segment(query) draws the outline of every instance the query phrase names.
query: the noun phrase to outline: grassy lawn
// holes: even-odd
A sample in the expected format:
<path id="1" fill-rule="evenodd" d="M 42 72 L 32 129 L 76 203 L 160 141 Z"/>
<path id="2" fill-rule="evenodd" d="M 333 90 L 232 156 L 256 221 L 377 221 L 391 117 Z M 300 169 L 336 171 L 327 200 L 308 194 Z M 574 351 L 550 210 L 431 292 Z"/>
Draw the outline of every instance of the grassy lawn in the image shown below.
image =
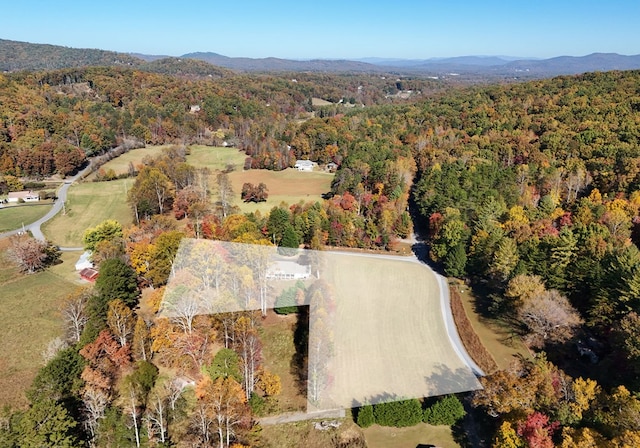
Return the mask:
<path id="1" fill-rule="evenodd" d="M 288 169 L 280 171 L 274 171 L 261 169 L 243 171 L 243 166 L 246 155 L 234 148 L 229 148 L 198 146 L 189 147 L 191 152 L 187 157 L 187 163 L 199 168 L 207 167 L 213 171 L 211 185 L 215 187 L 217 172 L 223 170 L 229 165 L 234 165 L 234 170 L 229 175 L 235 195 L 234 204 L 238 206 L 243 213 L 258 211 L 264 213 L 283 202 L 290 205 L 303 201 L 312 201 L 321 200 L 321 195 L 329 191 L 333 175 L 325 172 L 300 172 L 294 169 Z M 263 183 L 267 185 L 269 196 L 267 201 L 262 203 L 245 203 L 241 201 L 240 195 L 244 182 L 256 184 Z"/>
<path id="2" fill-rule="evenodd" d="M 38 370 L 44 364 L 41 354 L 51 339 L 62 335 L 63 330 L 58 312 L 61 301 L 78 286 L 70 272 L 79 254 L 68 253 L 63 255 L 62 263 L 46 271 L 30 275 L 19 274 L 14 266 L 6 261 L 6 248 L 9 243 L 6 239 L 0 243 L 0 313 L 3 329 L 3 336 L 0 343 L 0 405 L 24 406 L 27 402 L 24 393 L 30 385 Z"/>
<path id="3" fill-rule="evenodd" d="M 235 205 L 239 206 L 243 213 L 258 211 L 264 214 L 282 202 L 292 205 L 301 201 L 322 201 L 321 195 L 330 191 L 333 174 L 321 172 L 301 172 L 291 168 L 281 171 L 259 170 L 236 171 L 229 174 L 236 197 Z M 258 203 L 243 203 L 240 198 L 240 193 L 245 182 L 249 182 L 255 184 L 264 183 L 267 187 L 269 195 L 266 202 Z"/>
<path id="4" fill-rule="evenodd" d="M 222 170 L 226 169 L 228 165 L 233 165 L 236 171 L 242 170 L 247 155 L 235 148 L 225 147 L 212 147 L 200 145 L 189 146 L 190 153 L 187 157 L 187 163 L 197 168 L 207 167 L 212 170 Z"/>
<path id="5" fill-rule="evenodd" d="M 113 169 L 116 175 L 123 174 L 128 172 L 129 164 L 133 163 L 134 167 L 142 163 L 142 160 L 147 156 L 153 157 L 161 154 L 162 150 L 165 146 L 147 146 L 149 147 L 140 148 L 131 150 L 108 162 L 101 166 L 101 169 L 108 170 Z M 87 177 L 87 180 L 92 180 L 96 174 L 92 174 Z"/>
<path id="6" fill-rule="evenodd" d="M 347 446 L 346 444 L 362 438 L 362 430 L 354 424 L 350 418 L 342 419 L 340 428 L 324 431 L 320 431 L 315 429 L 312 422 L 307 421 L 269 426 L 262 427 L 260 434 L 260 446 L 266 448 L 323 448 L 335 446 Z M 387 445 L 387 447 L 395 447 L 395 445 Z M 362 446 L 353 444 L 353 446 Z"/>
<path id="7" fill-rule="evenodd" d="M 263 349 L 265 368 L 269 371 L 278 375 L 281 379 L 283 388 L 281 394 L 277 396 L 279 412 L 300 411 L 306 410 L 306 398 L 299 393 L 294 376 L 291 371 L 291 362 L 295 352 L 293 337 L 293 327 L 296 321 L 296 315 L 279 316 L 270 310 L 267 318 L 263 324 L 260 335 L 264 345 Z"/>
<path id="8" fill-rule="evenodd" d="M 23 225 L 27 225 L 37 220 L 46 214 L 50 210 L 52 202 L 50 199 L 46 201 L 43 201 L 37 205 L 4 206 L 0 209 L 0 232 L 3 232 L 18 229 Z"/>
<path id="9" fill-rule="evenodd" d="M 363 430 L 368 448 L 386 448 L 390 447 L 399 448 L 414 448 L 420 444 L 429 445 L 445 448 L 458 448 L 460 445 L 455 442 L 451 432 L 451 428 L 447 426 L 433 426 L 423 423 L 421 423 L 415 426 L 406 428 L 401 428 L 383 427 L 378 425 L 374 425 Z"/>
<path id="10" fill-rule="evenodd" d="M 47 238 L 60 246 L 82 246 L 82 237 L 85 230 L 98 224 L 107 219 L 114 219 L 118 221 L 124 226 L 130 225 L 132 221 L 132 215 L 126 200 L 126 192 L 133 184 L 133 179 L 123 179 L 107 182 L 89 182 L 72 185 L 69 190 L 66 206 L 66 215 L 60 213 L 53 219 L 45 224 L 42 229 Z"/>
<path id="11" fill-rule="evenodd" d="M 475 304 L 477 299 L 469 287 L 457 285 L 457 288 L 460 294 L 466 314 L 474 330 L 484 345 L 494 358 L 500 369 L 506 369 L 516 355 L 521 355 L 528 359 L 530 354 L 520 338 L 505 326 L 496 321 L 482 317 L 475 309 Z"/>

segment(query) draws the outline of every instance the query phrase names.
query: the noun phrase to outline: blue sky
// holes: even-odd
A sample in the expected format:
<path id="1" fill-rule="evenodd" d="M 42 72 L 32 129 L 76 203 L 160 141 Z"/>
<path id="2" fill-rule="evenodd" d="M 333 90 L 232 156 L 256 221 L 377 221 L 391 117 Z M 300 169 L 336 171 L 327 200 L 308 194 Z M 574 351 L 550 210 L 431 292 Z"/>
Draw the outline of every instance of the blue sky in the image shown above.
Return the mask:
<path id="1" fill-rule="evenodd" d="M 81 48 L 98 48 L 115 51 L 178 56 L 192 51 L 210 51 L 230 56 L 298 58 L 343 58 L 376 57 L 420 59 L 469 55 L 502 55 L 544 58 L 565 55 L 580 56 L 595 52 L 614 52 L 627 55 L 640 54 L 640 34 L 637 30 L 640 13 L 640 2 L 636 0 L 502 0 L 473 1 L 469 0 L 341 1 L 246 0 L 164 1 L 147 2 L 140 0 L 82 1 L 19 0 L 9 2 L 1 7 L 0 38 Z"/>

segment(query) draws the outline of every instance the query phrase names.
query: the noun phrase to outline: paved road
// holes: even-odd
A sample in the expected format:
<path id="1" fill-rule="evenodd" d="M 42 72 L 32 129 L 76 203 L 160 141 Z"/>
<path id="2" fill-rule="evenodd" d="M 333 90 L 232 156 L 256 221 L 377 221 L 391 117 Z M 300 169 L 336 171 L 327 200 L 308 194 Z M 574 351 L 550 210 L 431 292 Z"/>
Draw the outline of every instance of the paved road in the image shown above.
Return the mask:
<path id="1" fill-rule="evenodd" d="M 62 209 L 67 197 L 67 192 L 71 184 L 91 170 L 91 162 L 84 169 L 74 176 L 64 181 L 64 183 L 57 193 L 57 199 L 54 203 L 49 211 L 41 218 L 33 223 L 24 226 L 25 230 L 30 231 L 35 238 L 41 241 L 47 241 L 41 230 L 41 225 L 53 218 Z M 22 232 L 22 228 L 7 232 L 0 233 L 0 238 L 8 237 Z M 59 248 L 62 250 L 82 250 L 82 248 Z"/>

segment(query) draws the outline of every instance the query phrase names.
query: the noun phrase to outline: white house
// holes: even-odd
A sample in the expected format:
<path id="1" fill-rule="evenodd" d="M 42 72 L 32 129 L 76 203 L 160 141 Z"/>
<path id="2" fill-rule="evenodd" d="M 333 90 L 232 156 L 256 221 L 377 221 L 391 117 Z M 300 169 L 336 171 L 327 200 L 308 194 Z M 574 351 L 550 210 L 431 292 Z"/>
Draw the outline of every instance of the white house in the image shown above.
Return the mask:
<path id="1" fill-rule="evenodd" d="M 317 163 L 309 160 L 297 160 L 295 165 L 293 166 L 299 171 L 304 171 L 311 172 L 317 165 Z"/>
<path id="2" fill-rule="evenodd" d="M 8 193 L 8 199 L 7 199 L 9 203 L 17 203 L 21 199 L 25 202 L 39 202 L 40 198 L 39 194 L 31 191 L 21 191 L 19 192 L 12 192 Z"/>
<path id="3" fill-rule="evenodd" d="M 311 265 L 301 265 L 294 261 L 280 260 L 274 262 L 268 269 L 266 275 L 266 279 L 277 280 L 301 280 L 309 278 L 311 274 Z"/>

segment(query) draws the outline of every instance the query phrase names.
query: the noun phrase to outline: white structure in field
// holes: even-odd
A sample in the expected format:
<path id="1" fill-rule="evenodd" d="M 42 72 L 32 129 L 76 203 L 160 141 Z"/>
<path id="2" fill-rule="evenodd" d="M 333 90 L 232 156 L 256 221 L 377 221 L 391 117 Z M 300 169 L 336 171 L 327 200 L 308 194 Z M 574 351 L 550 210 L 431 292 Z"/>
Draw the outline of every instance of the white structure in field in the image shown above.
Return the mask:
<path id="1" fill-rule="evenodd" d="M 274 262 L 269 268 L 266 273 L 266 278 L 276 280 L 301 280 L 308 279 L 311 274 L 311 265 L 303 265 L 299 264 L 294 261 L 279 260 Z"/>
<path id="2" fill-rule="evenodd" d="M 31 191 L 22 191 L 18 192 L 10 192 L 8 195 L 8 203 L 17 203 L 21 199 L 25 202 L 39 202 L 40 198 L 39 194 Z"/>
<path id="3" fill-rule="evenodd" d="M 295 165 L 293 166 L 299 171 L 304 171 L 311 172 L 317 165 L 317 163 L 309 160 L 297 160 Z"/>
<path id="4" fill-rule="evenodd" d="M 79 260 L 75 263 L 75 270 L 77 271 L 81 271 L 86 268 L 92 268 L 94 267 L 93 263 L 90 259 L 91 255 L 91 251 L 86 251 L 80 256 Z"/>

